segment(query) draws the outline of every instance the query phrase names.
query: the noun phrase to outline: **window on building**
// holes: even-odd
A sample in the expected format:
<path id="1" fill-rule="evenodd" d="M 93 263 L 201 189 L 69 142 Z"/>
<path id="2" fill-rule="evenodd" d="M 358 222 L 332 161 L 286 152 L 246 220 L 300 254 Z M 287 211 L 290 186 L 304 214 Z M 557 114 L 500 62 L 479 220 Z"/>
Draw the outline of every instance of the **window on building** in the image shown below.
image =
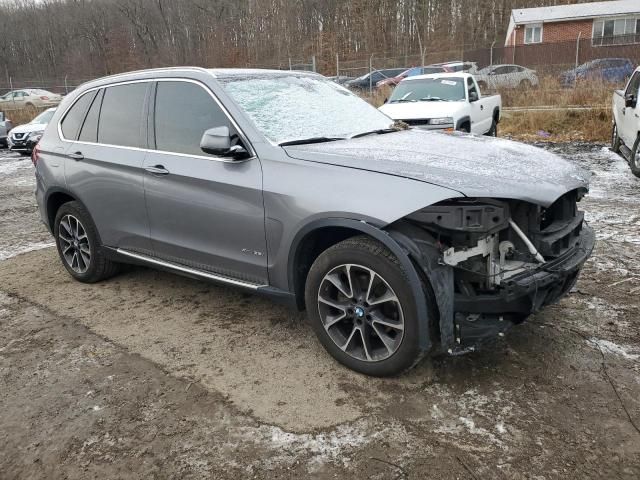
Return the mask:
<path id="1" fill-rule="evenodd" d="M 543 28 L 542 24 L 532 24 L 525 26 L 525 44 L 533 44 L 542 42 L 542 38 Z"/>
<path id="2" fill-rule="evenodd" d="M 607 20 L 595 20 L 593 26 L 593 37 L 592 44 L 598 46 L 610 45 L 631 44 L 640 43 L 640 17 L 635 16 L 631 17 L 625 17 Z"/>

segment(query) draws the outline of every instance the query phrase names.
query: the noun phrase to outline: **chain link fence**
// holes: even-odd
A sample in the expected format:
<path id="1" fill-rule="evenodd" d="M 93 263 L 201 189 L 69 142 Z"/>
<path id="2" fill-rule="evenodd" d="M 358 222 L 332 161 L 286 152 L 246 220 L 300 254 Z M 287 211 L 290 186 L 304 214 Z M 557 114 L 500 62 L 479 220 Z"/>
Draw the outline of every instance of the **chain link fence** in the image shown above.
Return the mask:
<path id="1" fill-rule="evenodd" d="M 581 80 L 599 80 L 611 87 L 623 85 L 625 81 L 640 62 L 640 38 L 636 35 L 622 43 L 619 38 L 580 39 L 573 41 L 515 46 L 494 45 L 484 48 L 465 46 L 434 50 L 427 45 L 418 52 L 380 52 L 345 55 L 337 54 L 332 58 L 325 52 L 322 56 L 290 57 L 266 64 L 242 64 L 237 67 L 316 71 L 334 78 L 340 83 L 368 75 L 360 89 L 374 91 L 379 80 L 395 76 L 412 67 L 448 62 L 466 62 L 468 71 L 475 74 L 482 88 L 489 91 L 499 91 L 509 98 L 511 90 L 523 90 L 536 89 L 544 85 L 549 98 L 543 101 L 553 105 L 553 94 L 578 85 Z M 48 78 L 41 80 L 14 78 L 7 71 L 5 78 L 0 80 L 0 96 L 17 89 L 41 89 L 64 95 L 91 78 Z"/>

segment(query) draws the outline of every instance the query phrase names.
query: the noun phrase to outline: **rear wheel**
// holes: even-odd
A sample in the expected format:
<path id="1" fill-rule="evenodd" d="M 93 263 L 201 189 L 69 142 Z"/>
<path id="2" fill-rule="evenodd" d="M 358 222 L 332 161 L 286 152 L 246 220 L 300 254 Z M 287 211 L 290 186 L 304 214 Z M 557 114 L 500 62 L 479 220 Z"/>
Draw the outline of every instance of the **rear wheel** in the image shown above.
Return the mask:
<path id="1" fill-rule="evenodd" d="M 634 175 L 640 178 L 640 133 L 636 140 L 629 159 L 629 163 L 632 171 Z"/>
<path id="2" fill-rule="evenodd" d="M 77 280 L 84 283 L 94 283 L 110 277 L 117 273 L 118 264 L 104 257 L 95 225 L 86 209 L 79 202 L 68 202 L 60 207 L 56 215 L 54 226 L 54 234 L 59 255 L 63 264 L 70 275 Z"/>
<path id="3" fill-rule="evenodd" d="M 339 362 L 358 372 L 375 376 L 388 376 L 400 374 L 414 366 L 424 354 L 419 345 L 416 303 L 406 274 L 397 258 L 382 244 L 368 237 L 361 236 L 345 240 L 323 252 L 312 265 L 306 282 L 305 295 L 306 308 L 313 328 L 324 348 Z M 432 312 L 435 307 L 432 298 L 428 296 L 427 300 Z"/>
<path id="4" fill-rule="evenodd" d="M 486 134 L 487 136 L 496 137 L 497 137 L 498 133 L 498 125 L 495 118 L 494 118 L 490 129 Z"/>
<path id="5" fill-rule="evenodd" d="M 621 141 L 619 137 L 616 123 L 614 123 L 612 127 L 611 144 L 611 150 L 615 153 L 619 153 L 620 151 Z"/>

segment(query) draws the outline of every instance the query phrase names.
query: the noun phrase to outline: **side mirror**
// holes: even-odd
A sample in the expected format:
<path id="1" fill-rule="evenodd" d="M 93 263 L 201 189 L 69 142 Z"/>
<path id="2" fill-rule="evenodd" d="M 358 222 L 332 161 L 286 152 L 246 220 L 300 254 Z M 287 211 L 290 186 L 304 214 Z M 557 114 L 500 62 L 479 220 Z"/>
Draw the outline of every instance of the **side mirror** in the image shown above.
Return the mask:
<path id="1" fill-rule="evenodd" d="M 625 107 L 631 108 L 635 108 L 637 104 L 637 99 L 636 95 L 632 94 L 627 94 L 625 97 Z"/>
<path id="2" fill-rule="evenodd" d="M 469 92 L 469 102 L 471 103 L 475 102 L 479 100 L 479 97 L 477 92 L 473 91 L 474 92 Z"/>
<path id="3" fill-rule="evenodd" d="M 201 139 L 200 146 L 202 150 L 206 153 L 219 156 L 228 156 L 240 158 L 247 156 L 247 151 L 240 145 L 231 145 L 232 140 L 228 126 L 222 126 L 209 129 L 205 131 Z"/>

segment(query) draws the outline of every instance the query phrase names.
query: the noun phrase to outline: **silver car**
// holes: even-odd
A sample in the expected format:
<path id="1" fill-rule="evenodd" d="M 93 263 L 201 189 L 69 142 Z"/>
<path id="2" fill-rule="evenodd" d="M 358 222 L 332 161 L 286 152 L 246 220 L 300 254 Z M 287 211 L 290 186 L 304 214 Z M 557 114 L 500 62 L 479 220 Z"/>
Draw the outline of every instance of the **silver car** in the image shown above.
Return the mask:
<path id="1" fill-rule="evenodd" d="M 539 86 L 539 80 L 536 71 L 517 65 L 507 64 L 495 65 L 487 67 L 479 71 L 475 74 L 475 78 L 481 89 L 489 89 L 493 90 L 507 88 L 530 88 Z"/>
<path id="2" fill-rule="evenodd" d="M 120 263 L 136 263 L 254 291 L 305 309 L 321 343 L 338 361 L 359 372 L 380 376 L 394 375 L 413 367 L 426 353 L 470 351 L 570 291 L 594 244 L 594 235 L 576 204 L 588 190 L 587 174 L 551 153 L 509 141 L 465 135 L 406 130 L 346 89 L 314 73 L 253 70 L 208 70 L 197 68 L 172 68 L 122 74 L 86 83 L 63 100 L 35 150 L 37 197 L 42 219 L 54 235 L 61 260 L 70 275 L 81 282 L 97 282 L 117 273 Z"/>

